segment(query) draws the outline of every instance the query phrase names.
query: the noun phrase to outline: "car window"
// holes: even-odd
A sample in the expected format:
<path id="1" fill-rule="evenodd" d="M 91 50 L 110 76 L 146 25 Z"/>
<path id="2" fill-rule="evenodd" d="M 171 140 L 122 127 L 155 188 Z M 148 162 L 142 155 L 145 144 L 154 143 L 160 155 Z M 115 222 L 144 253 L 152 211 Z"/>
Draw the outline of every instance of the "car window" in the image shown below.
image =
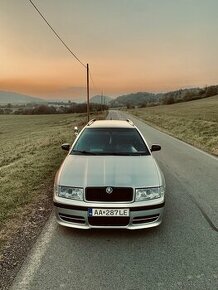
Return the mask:
<path id="1" fill-rule="evenodd" d="M 89 154 L 87 153 L 99 155 L 103 154 L 114 155 L 150 155 L 149 151 L 141 136 L 135 128 L 86 128 L 81 135 L 77 141 L 70 154 Z"/>

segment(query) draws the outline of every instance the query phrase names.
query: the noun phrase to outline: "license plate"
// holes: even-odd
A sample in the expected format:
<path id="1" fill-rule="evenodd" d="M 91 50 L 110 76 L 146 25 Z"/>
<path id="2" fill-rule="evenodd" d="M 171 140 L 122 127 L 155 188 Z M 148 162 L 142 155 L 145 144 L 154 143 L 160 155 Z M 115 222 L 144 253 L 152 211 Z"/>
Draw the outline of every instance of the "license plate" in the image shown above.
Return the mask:
<path id="1" fill-rule="evenodd" d="M 119 217 L 124 216 L 129 216 L 129 209 L 101 209 L 89 208 L 88 211 L 88 215 L 91 216 L 115 216 Z"/>

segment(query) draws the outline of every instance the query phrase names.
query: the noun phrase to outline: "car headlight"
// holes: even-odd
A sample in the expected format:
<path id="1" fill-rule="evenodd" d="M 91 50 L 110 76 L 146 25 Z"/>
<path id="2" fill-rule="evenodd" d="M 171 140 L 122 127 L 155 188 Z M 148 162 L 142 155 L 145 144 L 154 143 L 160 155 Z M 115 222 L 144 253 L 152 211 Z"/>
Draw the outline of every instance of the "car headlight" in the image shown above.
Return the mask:
<path id="1" fill-rule="evenodd" d="M 136 189 L 136 194 L 135 201 L 143 201 L 156 199 L 162 197 L 164 194 L 164 187 L 160 186 L 162 187 L 158 187 L 144 188 Z"/>
<path id="2" fill-rule="evenodd" d="M 58 196 L 61 197 L 69 199 L 78 200 L 83 200 L 83 188 L 72 187 L 64 186 L 59 186 L 58 191 Z"/>

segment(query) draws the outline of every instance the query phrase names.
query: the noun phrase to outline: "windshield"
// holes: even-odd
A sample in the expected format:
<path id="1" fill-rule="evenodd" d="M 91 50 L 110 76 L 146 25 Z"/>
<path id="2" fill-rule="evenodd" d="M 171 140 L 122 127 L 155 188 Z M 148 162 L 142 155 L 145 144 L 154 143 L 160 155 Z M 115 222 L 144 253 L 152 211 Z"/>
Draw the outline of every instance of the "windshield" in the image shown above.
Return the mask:
<path id="1" fill-rule="evenodd" d="M 135 128 L 86 128 L 83 132 L 73 148 L 70 154 L 79 154 L 102 155 L 150 155 L 149 151 L 141 136 Z"/>

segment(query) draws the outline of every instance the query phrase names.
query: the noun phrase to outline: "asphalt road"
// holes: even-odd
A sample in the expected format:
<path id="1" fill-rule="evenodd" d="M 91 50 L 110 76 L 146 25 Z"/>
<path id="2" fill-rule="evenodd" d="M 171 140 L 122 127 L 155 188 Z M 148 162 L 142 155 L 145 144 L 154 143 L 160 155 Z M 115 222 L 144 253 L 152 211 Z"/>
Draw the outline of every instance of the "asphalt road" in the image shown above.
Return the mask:
<path id="1" fill-rule="evenodd" d="M 218 159 L 154 129 L 135 118 L 130 117 L 143 133 L 149 144 L 157 143 L 162 145 L 162 151 L 154 153 L 157 160 L 165 176 L 167 185 L 167 197 L 164 222 L 160 227 L 152 229 L 136 231 L 112 230 L 77 230 L 60 227 L 56 223 L 53 214 L 17 276 L 11 289 L 16 290 L 23 289 L 39 290 L 48 289 L 154 289 L 218 289 Z M 115 119 L 127 118 L 125 114 L 117 111 L 111 111 L 109 117 Z"/>

